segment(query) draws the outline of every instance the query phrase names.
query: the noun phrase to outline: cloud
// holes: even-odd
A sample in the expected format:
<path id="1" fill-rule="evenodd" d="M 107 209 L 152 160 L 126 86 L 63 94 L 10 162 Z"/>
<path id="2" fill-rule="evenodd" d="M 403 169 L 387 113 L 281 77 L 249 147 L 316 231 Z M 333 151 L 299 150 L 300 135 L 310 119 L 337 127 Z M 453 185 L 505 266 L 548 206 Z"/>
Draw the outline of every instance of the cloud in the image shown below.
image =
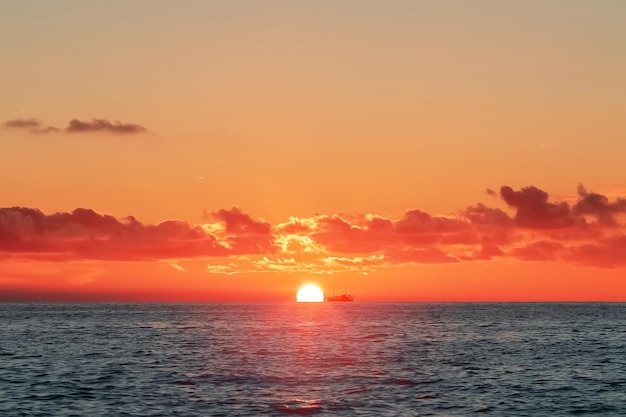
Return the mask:
<path id="1" fill-rule="evenodd" d="M 481 246 L 479 250 L 472 253 L 468 256 L 463 256 L 459 258 L 467 260 L 490 260 L 496 257 L 501 257 L 506 255 L 498 246 L 490 244 L 486 244 Z"/>
<path id="2" fill-rule="evenodd" d="M 236 206 L 228 210 L 226 209 L 221 209 L 212 215 L 225 223 L 227 232 L 246 235 L 270 235 L 271 231 L 271 226 L 269 223 L 262 221 L 255 221 L 247 214 L 243 213 L 241 209 Z"/>
<path id="3" fill-rule="evenodd" d="M 349 220 L 338 215 L 328 216 L 320 216 L 315 219 L 315 228 L 310 234 L 314 241 L 321 243 L 325 248 L 332 252 L 345 253 L 370 253 L 378 251 L 394 251 L 408 247 L 421 247 L 425 245 L 477 243 L 479 238 L 471 224 L 464 219 L 441 216 L 432 216 L 422 211 L 414 209 L 406 211 L 403 217 L 399 219 L 390 219 L 371 214 L 354 218 Z"/>
<path id="4" fill-rule="evenodd" d="M 312 233 L 308 234 L 314 241 L 320 243 L 328 252 L 343 253 L 371 253 L 380 250 L 388 243 L 389 233 L 380 233 L 373 229 L 370 229 L 364 219 L 362 225 L 352 224 L 346 219 L 338 215 L 323 215 L 316 218 L 315 222 L 316 226 Z"/>
<path id="5" fill-rule="evenodd" d="M 113 122 L 103 119 L 93 119 L 88 122 L 81 121 L 77 119 L 72 119 L 64 130 L 64 132 L 69 133 L 100 132 L 104 132 L 116 134 L 130 134 L 145 133 L 147 130 L 142 125 L 117 122 Z"/>
<path id="6" fill-rule="evenodd" d="M 70 212 L 55 213 L 48 215 L 37 209 L 21 207 L 0 208 L 0 253 L 14 257 L 28 258 L 38 260 L 56 260 L 94 259 L 127 261 L 134 260 L 152 260 L 209 257 L 222 257 L 246 252 L 244 248 L 253 247 L 259 243 L 253 236 L 251 242 L 246 242 L 245 236 L 236 231 L 231 231 L 218 236 L 208 232 L 199 225 L 192 225 L 180 220 L 167 220 L 155 225 L 144 225 L 132 216 L 119 220 L 109 215 L 98 213 L 90 209 L 80 208 Z M 235 241 L 236 245 L 230 247 L 221 243 L 225 240 Z M 258 253 L 259 249 L 252 249 L 250 253 Z M 269 246 L 264 246 L 265 251 L 269 251 Z"/>
<path id="7" fill-rule="evenodd" d="M 179 264 L 173 261 L 169 261 L 171 262 L 167 262 L 169 263 L 167 264 L 173 268 L 178 271 L 183 272 L 185 271 L 185 268 Z"/>
<path id="8" fill-rule="evenodd" d="M 2 126 L 9 129 L 20 129 L 28 131 L 29 133 L 38 134 L 53 133 L 60 132 L 58 128 L 51 126 L 47 126 L 37 119 L 15 119 L 4 122 Z"/>
<path id="9" fill-rule="evenodd" d="M 610 268 L 626 267 L 626 234 L 618 234 L 593 242 L 570 248 L 564 258 L 570 262 L 582 265 Z"/>
<path id="10" fill-rule="evenodd" d="M 510 253 L 511 256 L 518 259 L 529 261 L 547 261 L 551 260 L 553 261 L 559 259 L 558 252 L 563 249 L 563 245 L 557 242 L 544 240 L 542 241 L 533 242 L 520 247 L 514 248 Z"/>
<path id="11" fill-rule="evenodd" d="M 443 250 L 435 247 L 405 247 L 399 250 L 391 251 L 387 251 L 387 258 L 396 263 L 453 263 L 461 261 L 458 258 L 449 253 L 447 253 Z"/>
<path id="12" fill-rule="evenodd" d="M 613 226 L 617 224 L 616 215 L 622 213 L 626 213 L 626 199 L 621 198 L 617 198 L 614 202 L 610 202 L 608 198 L 604 195 L 587 191 L 583 185 L 579 183 L 578 190 L 579 200 L 573 207 L 573 212 L 577 215 L 590 215 L 595 216 L 598 222 L 607 225 Z"/>
<path id="13" fill-rule="evenodd" d="M 14 120 L 10 120 L 3 123 L 3 127 L 8 128 L 21 128 L 26 129 L 41 128 L 41 122 L 37 119 L 16 119 Z"/>
<path id="14" fill-rule="evenodd" d="M 0 208 L 0 258 L 58 262 L 79 259 L 127 261 L 161 261 L 181 271 L 187 259 L 210 259 L 208 271 L 214 273 L 265 272 L 269 271 L 325 273 L 346 272 L 370 272 L 377 269 L 418 264 L 437 264 L 512 259 L 523 261 L 547 261 L 608 268 L 626 267 L 626 226 L 622 221 L 626 209 L 623 197 L 610 199 L 601 194 L 588 192 L 581 185 L 577 202 L 551 201 L 547 192 L 533 186 L 516 189 L 503 185 L 499 193 L 510 208 L 509 212 L 480 203 L 469 206 L 454 215 L 434 215 L 414 208 L 395 218 L 371 214 L 349 215 L 319 214 L 308 217 L 291 217 L 287 222 L 274 224 L 254 217 L 237 207 L 205 213 L 202 224 L 190 224 L 181 220 L 166 220 L 155 225 L 144 224 L 132 216 L 120 219 L 83 207 L 70 212 L 46 214 L 35 208 L 20 207 Z"/>
<path id="15" fill-rule="evenodd" d="M 395 231 L 398 233 L 407 235 L 418 234 L 435 234 L 439 235 L 459 231 L 468 230 L 469 226 L 466 222 L 455 218 L 451 218 L 440 216 L 433 216 L 417 209 L 406 211 L 403 218 L 397 221 L 394 225 Z"/>
<path id="16" fill-rule="evenodd" d="M 213 216 L 224 225 L 224 241 L 226 246 L 234 253 L 247 254 L 261 254 L 274 253 L 276 250 L 271 224 L 264 221 L 256 221 L 238 207 L 234 207 L 230 209 L 222 209 L 214 213 Z"/>
<path id="17" fill-rule="evenodd" d="M 480 226 L 491 226 L 503 228 L 510 228 L 514 226 L 514 221 L 507 213 L 497 208 L 488 207 L 481 203 L 476 204 L 478 205 L 468 207 L 463 211 L 462 215 L 472 223 L 472 224 Z"/>
<path id="18" fill-rule="evenodd" d="M 568 204 L 564 202 L 552 203 L 548 202 L 548 193 L 533 186 L 525 187 L 518 191 L 514 191 L 510 186 L 503 186 L 500 190 L 500 194 L 502 198 L 509 206 L 517 209 L 514 219 L 516 225 L 528 228 L 548 229 L 557 228 L 565 228 L 586 223 L 584 219 L 575 217 L 572 213 Z"/>
<path id="19" fill-rule="evenodd" d="M 368 256 L 357 256 L 353 257 L 345 256 L 340 257 L 332 256 L 317 258 L 297 259 L 293 257 L 265 256 L 257 259 L 253 259 L 249 257 L 241 257 L 234 261 L 221 264 L 211 264 L 206 267 L 207 272 L 214 274 L 221 274 L 232 275 L 244 273 L 268 273 L 273 272 L 319 274 L 328 275 L 346 272 L 354 272 L 366 274 L 387 265 L 383 255 L 372 255 Z"/>
<path id="20" fill-rule="evenodd" d="M 122 123 L 118 121 L 112 122 L 105 119 L 92 119 L 89 121 L 83 121 L 76 119 L 70 120 L 65 128 L 61 129 L 56 127 L 43 124 L 39 119 L 15 119 L 4 122 L 2 126 L 8 129 L 20 129 L 35 134 L 58 133 L 90 133 L 99 132 L 123 135 L 146 133 L 147 129 L 141 125 L 129 123 Z"/>

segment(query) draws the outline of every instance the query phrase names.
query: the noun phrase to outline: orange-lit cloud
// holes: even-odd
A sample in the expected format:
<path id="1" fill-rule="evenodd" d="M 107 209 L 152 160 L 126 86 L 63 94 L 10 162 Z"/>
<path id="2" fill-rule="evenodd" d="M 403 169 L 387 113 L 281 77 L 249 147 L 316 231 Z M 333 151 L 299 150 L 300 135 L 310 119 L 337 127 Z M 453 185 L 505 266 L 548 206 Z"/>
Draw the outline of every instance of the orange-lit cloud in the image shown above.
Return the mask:
<path id="1" fill-rule="evenodd" d="M 377 269 L 419 264 L 456 263 L 505 258 L 527 261 L 548 261 L 609 268 L 626 267 L 626 227 L 622 218 L 626 210 L 626 200 L 619 197 L 612 201 L 604 195 L 588 192 L 581 186 L 577 203 L 550 200 L 546 192 L 533 186 L 516 190 L 503 185 L 499 195 L 513 210 L 512 214 L 480 203 L 466 208 L 454 216 L 432 215 L 418 209 L 407 210 L 401 218 L 388 218 L 373 214 L 357 215 L 317 215 L 305 218 L 295 217 L 276 225 L 254 218 L 237 207 L 219 210 L 207 216 L 203 224 L 192 225 L 180 220 L 167 220 L 155 225 L 146 225 L 131 216 L 121 220 L 83 208 L 67 213 L 44 214 L 37 209 L 18 207 L 0 209 L 0 257 L 15 259 L 57 261 L 82 260 L 163 261 L 183 273 L 185 260 L 206 259 L 208 272 L 223 274 L 262 272 L 303 272 L 325 274 L 344 272 L 368 273 Z"/>
<path id="2" fill-rule="evenodd" d="M 141 125 L 129 123 L 122 123 L 118 121 L 114 122 L 104 119 L 93 119 L 89 121 L 82 121 L 77 119 L 73 119 L 69 121 L 67 126 L 63 129 L 46 125 L 38 119 L 15 119 L 4 122 L 2 126 L 9 129 L 20 129 L 32 133 L 38 134 L 64 132 L 65 133 L 86 133 L 101 132 L 113 134 L 133 134 L 146 133 L 147 129 Z"/>
<path id="3" fill-rule="evenodd" d="M 119 260 L 151 260 L 208 256 L 227 256 L 230 251 L 217 242 L 216 238 L 198 226 L 193 226 L 179 220 L 168 220 L 156 225 L 144 225 L 131 216 L 120 221 L 108 215 L 103 215 L 89 209 L 79 208 L 70 213 L 58 213 L 47 215 L 36 209 L 15 207 L 0 209 L 0 251 L 9 257 L 54 260 L 96 259 Z"/>
<path id="4" fill-rule="evenodd" d="M 565 259 L 578 264 L 610 268 L 626 267 L 626 233 L 621 233 L 604 238 L 597 241 L 588 243 L 575 247 L 569 249 L 565 256 Z"/>

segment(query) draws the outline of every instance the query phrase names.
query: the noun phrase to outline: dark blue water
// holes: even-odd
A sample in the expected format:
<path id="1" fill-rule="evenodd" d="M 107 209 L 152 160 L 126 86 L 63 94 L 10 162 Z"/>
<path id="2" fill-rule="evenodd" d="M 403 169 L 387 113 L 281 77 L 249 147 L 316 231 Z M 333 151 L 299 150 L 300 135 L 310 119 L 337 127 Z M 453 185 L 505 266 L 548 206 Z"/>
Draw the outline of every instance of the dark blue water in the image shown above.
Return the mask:
<path id="1" fill-rule="evenodd" d="M 229 416 L 280 415 L 461 416 L 478 414 L 506 416 L 626 415 L 626 304 L 386 304 L 356 303 L 278 304 L 0 304 L 0 416 Z"/>

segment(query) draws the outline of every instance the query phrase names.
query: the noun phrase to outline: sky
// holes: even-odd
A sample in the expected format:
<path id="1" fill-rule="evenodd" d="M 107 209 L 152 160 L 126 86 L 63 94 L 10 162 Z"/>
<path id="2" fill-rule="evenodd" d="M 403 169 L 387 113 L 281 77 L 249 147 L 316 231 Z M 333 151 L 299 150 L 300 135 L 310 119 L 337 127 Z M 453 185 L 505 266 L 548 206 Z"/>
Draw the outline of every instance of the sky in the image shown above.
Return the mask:
<path id="1" fill-rule="evenodd" d="M 0 3 L 0 178 L 0 301 L 293 301 L 299 286 L 315 283 L 328 295 L 348 291 L 361 301 L 626 301 L 626 90 L 626 3 L 614 0 L 494 1 L 239 1 L 82 1 L 24 1 Z"/>

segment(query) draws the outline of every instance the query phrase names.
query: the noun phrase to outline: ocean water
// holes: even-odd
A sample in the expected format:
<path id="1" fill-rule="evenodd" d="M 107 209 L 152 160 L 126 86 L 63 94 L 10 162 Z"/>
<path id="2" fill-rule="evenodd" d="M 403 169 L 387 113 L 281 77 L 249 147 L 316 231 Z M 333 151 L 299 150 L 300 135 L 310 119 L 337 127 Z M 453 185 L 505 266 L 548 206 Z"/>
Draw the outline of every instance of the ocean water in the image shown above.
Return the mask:
<path id="1" fill-rule="evenodd" d="M 0 416 L 227 416 L 296 415 L 387 416 L 463 416 L 476 414 L 502 416 L 626 415 L 626 304 L 479 303 L 475 304 L 355 303 L 209 304 L 0 304 Z"/>

